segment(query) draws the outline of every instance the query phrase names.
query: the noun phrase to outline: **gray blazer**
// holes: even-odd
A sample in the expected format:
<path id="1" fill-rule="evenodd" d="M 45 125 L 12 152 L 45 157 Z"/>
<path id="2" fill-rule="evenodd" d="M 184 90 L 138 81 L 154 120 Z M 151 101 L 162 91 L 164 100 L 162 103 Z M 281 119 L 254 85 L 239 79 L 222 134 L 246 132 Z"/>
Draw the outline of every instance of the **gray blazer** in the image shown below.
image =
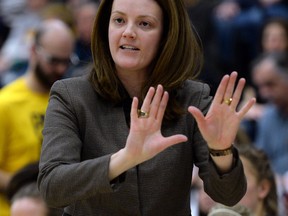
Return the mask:
<path id="1" fill-rule="evenodd" d="M 53 85 L 46 115 L 43 133 L 44 137 L 40 163 L 40 170 L 38 181 L 40 191 L 50 206 L 57 207 L 65 207 L 65 213 L 72 215 L 99 216 L 165 216 L 175 216 L 190 215 L 190 198 L 191 176 L 194 164 L 199 167 L 199 175 L 204 182 L 206 192 L 216 201 L 229 205 L 235 205 L 246 192 L 246 182 L 242 165 L 236 149 L 234 153 L 235 165 L 230 173 L 223 175 L 219 175 L 209 155 L 207 146 L 198 129 L 194 119 L 188 112 L 172 124 L 167 124 L 161 129 L 164 136 L 180 133 L 188 136 L 188 141 L 168 148 L 153 158 L 129 170 L 112 182 L 108 178 L 108 171 L 110 156 L 125 146 L 126 141 L 129 131 L 121 105 L 116 105 L 101 98 L 93 89 L 86 76 L 79 78 L 72 78 L 58 81 Z M 212 100 L 209 94 L 209 89 L 208 85 L 193 81 L 187 81 L 178 93 L 179 100 L 185 109 L 190 105 L 198 106 L 205 114 Z"/>

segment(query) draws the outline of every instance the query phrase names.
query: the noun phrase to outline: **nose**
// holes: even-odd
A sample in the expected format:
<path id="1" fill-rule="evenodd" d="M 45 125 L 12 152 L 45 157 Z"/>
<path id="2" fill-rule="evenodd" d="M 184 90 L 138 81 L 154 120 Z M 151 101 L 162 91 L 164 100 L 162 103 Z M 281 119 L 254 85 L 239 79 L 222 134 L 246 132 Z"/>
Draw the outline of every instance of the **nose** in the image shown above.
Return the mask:
<path id="1" fill-rule="evenodd" d="M 126 38 L 131 39 L 135 39 L 136 37 L 136 33 L 133 25 L 132 24 L 128 24 L 124 30 L 122 34 L 123 37 Z"/>

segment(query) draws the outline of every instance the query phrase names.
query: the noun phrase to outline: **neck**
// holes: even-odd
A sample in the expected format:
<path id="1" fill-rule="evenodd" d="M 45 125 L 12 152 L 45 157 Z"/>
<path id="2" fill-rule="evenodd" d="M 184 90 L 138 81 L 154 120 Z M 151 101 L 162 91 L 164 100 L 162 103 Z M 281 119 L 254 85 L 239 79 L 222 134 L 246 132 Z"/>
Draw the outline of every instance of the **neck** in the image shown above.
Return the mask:
<path id="1" fill-rule="evenodd" d="M 265 208 L 263 202 L 262 202 L 258 204 L 255 210 L 254 214 L 258 216 L 266 216 L 266 213 Z"/>
<path id="2" fill-rule="evenodd" d="M 145 72 L 133 71 L 117 71 L 117 74 L 119 78 L 123 84 L 125 88 L 130 96 L 131 97 L 138 97 L 138 99 L 141 95 L 141 90 L 142 86 L 146 79 L 147 74 L 146 70 Z"/>
<path id="3" fill-rule="evenodd" d="M 25 78 L 26 82 L 28 86 L 33 92 L 40 93 L 49 93 L 50 89 L 47 89 L 47 87 L 43 86 L 37 79 L 35 75 L 32 70 L 29 70 L 26 75 Z"/>

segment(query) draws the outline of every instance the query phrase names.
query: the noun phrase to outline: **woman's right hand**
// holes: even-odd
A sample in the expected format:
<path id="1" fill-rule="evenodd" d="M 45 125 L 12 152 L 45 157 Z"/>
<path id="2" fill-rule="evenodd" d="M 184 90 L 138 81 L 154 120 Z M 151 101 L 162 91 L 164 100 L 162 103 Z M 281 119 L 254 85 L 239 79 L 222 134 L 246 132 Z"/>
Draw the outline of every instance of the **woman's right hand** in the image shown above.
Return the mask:
<path id="1" fill-rule="evenodd" d="M 131 160 L 138 164 L 150 159 L 165 149 L 175 144 L 187 141 L 186 136 L 178 134 L 168 137 L 164 137 L 161 133 L 161 128 L 162 122 L 168 101 L 168 92 L 164 91 L 162 86 L 158 85 L 157 89 L 151 87 L 148 92 L 144 100 L 141 110 L 143 113 L 148 113 L 148 116 L 144 117 L 139 116 L 138 103 L 138 98 L 133 98 L 131 110 L 131 126 L 125 149 L 127 153 L 131 158 Z"/>
<path id="2" fill-rule="evenodd" d="M 141 163 L 150 159 L 165 149 L 173 145 L 187 141 L 187 137 L 183 135 L 179 134 L 168 137 L 164 137 L 161 133 L 161 126 L 168 100 L 168 92 L 164 92 L 163 88 L 160 84 L 156 90 L 152 86 L 149 90 L 144 100 L 142 107 L 141 106 L 142 116 L 139 115 L 138 104 L 138 99 L 134 96 L 131 109 L 131 120 L 130 129 L 125 148 L 116 153 L 111 156 L 109 177 L 112 179 L 129 169 Z"/>

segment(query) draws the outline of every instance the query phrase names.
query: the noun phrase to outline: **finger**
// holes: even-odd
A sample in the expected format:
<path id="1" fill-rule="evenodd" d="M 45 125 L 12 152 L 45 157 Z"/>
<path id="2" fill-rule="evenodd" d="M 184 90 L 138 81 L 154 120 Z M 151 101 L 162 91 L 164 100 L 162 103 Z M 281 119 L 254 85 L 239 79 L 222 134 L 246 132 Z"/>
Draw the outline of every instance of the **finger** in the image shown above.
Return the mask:
<path id="1" fill-rule="evenodd" d="M 152 116 L 156 118 L 159 108 L 160 103 L 161 103 L 163 92 L 163 87 L 160 85 L 158 85 L 156 91 L 156 92 L 151 103 L 150 108 L 150 116 Z"/>
<path id="2" fill-rule="evenodd" d="M 256 102 L 256 100 L 257 99 L 253 98 L 251 99 L 240 109 L 238 113 L 239 113 L 241 120 L 244 116 L 249 110 Z"/>
<path id="3" fill-rule="evenodd" d="M 141 110 L 145 112 L 150 112 L 150 105 L 152 100 L 155 93 L 155 89 L 154 87 L 150 87 L 146 95 L 142 105 Z"/>
<path id="4" fill-rule="evenodd" d="M 229 79 L 229 75 L 225 75 L 225 77 L 224 75 L 218 87 L 213 101 L 217 103 L 222 103 L 223 99 L 223 96 L 227 87 Z"/>
<path id="5" fill-rule="evenodd" d="M 160 149 L 158 150 L 163 150 L 167 148 L 176 144 L 182 143 L 187 141 L 188 140 L 186 136 L 181 134 L 178 134 L 165 138 L 164 142 L 160 143 L 159 146 Z"/>
<path id="6" fill-rule="evenodd" d="M 159 106 L 158 112 L 156 118 L 159 124 L 160 123 L 161 125 L 164 115 L 165 115 L 165 111 L 168 103 L 169 97 L 169 95 L 167 91 L 165 91 L 162 98 L 161 102 Z"/>
<path id="7" fill-rule="evenodd" d="M 138 102 L 139 104 L 138 98 L 134 97 L 133 98 L 131 108 L 130 117 L 131 115 L 131 123 L 132 121 L 133 120 L 134 120 L 138 118 Z"/>
<path id="8" fill-rule="evenodd" d="M 204 119 L 205 118 L 202 112 L 197 108 L 193 106 L 189 106 L 191 107 L 188 107 L 188 111 L 192 114 L 196 121 L 199 127 L 201 127 L 203 125 Z"/>
<path id="9" fill-rule="evenodd" d="M 231 103 L 231 107 L 232 109 L 236 109 L 241 98 L 242 93 L 245 85 L 245 81 L 246 82 L 244 78 L 241 78 L 238 83 L 234 93 L 232 97 L 233 99 Z"/>
<path id="10" fill-rule="evenodd" d="M 233 94 L 236 81 L 237 77 L 237 72 L 232 72 L 230 76 L 229 75 L 229 79 L 226 90 L 225 91 L 224 98 L 223 96 L 222 101 L 228 99 L 230 99 L 231 98 Z"/>

